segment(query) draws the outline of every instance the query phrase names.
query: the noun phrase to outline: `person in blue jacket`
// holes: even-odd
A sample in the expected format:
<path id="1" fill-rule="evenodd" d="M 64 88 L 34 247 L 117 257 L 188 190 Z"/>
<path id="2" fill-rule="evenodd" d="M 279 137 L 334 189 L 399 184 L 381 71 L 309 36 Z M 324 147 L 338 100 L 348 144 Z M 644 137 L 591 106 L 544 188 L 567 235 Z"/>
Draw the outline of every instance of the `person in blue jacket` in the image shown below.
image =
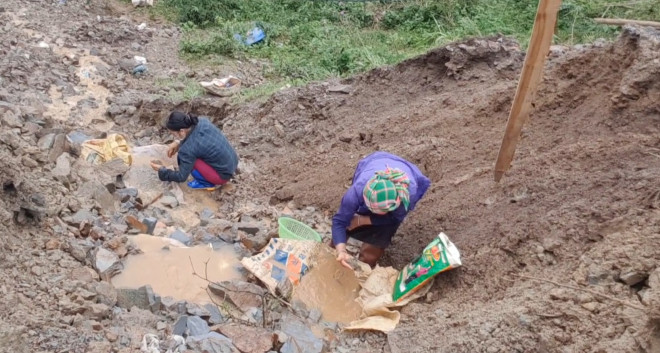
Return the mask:
<path id="1" fill-rule="evenodd" d="M 398 156 L 385 152 L 376 152 L 367 156 L 358 163 L 351 186 L 344 195 L 339 208 L 332 220 L 332 242 L 338 253 L 337 261 L 346 267 L 351 268 L 348 262 L 351 257 L 346 251 L 347 238 L 351 237 L 363 242 L 358 259 L 374 267 L 389 245 L 398 228 L 409 212 L 413 210 L 420 199 L 424 196 L 430 185 L 430 180 L 412 163 Z"/>
<path id="2" fill-rule="evenodd" d="M 158 172 L 159 179 L 163 181 L 185 182 L 191 174 L 194 179 L 187 184 L 194 189 L 212 189 L 228 182 L 233 176 L 236 171 L 239 159 L 234 149 L 221 131 L 206 118 L 197 116 L 193 114 L 175 111 L 170 114 L 166 123 L 166 128 L 176 137 L 180 139 L 172 143 L 169 147 L 167 154 L 171 157 L 178 152 L 177 161 L 179 170 L 172 170 L 152 161 L 151 167 Z"/>

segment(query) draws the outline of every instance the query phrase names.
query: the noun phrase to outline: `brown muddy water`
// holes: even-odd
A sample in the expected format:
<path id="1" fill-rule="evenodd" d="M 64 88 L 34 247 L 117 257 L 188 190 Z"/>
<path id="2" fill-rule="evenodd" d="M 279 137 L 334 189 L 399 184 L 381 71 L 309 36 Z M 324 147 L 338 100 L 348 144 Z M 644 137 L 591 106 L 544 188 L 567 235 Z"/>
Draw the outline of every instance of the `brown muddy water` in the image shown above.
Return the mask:
<path id="1" fill-rule="evenodd" d="M 293 298 L 301 301 L 309 308 L 316 308 L 321 311 L 323 319 L 327 321 L 336 322 L 347 324 L 360 318 L 362 311 L 362 307 L 355 300 L 358 296 L 361 287 L 353 271 L 346 269 L 337 262 L 334 255 L 327 249 L 323 248 L 318 253 L 317 262 L 307 275 L 303 276 L 299 286 L 295 289 Z"/>
<path id="2" fill-rule="evenodd" d="M 208 280 L 216 282 L 242 278 L 237 268 L 240 263 L 232 247 L 228 246 L 215 250 L 210 245 L 191 247 L 186 247 L 177 242 L 167 238 L 145 235 L 139 235 L 129 238 L 142 250 L 142 254 L 129 256 L 124 263 L 124 270 L 112 279 L 112 284 L 117 288 L 136 288 L 149 284 L 159 296 L 170 296 L 179 300 L 184 300 L 201 304 L 211 302 L 206 291 L 207 281 L 193 275 L 193 265 L 196 272 L 203 277 L 208 276 Z"/>

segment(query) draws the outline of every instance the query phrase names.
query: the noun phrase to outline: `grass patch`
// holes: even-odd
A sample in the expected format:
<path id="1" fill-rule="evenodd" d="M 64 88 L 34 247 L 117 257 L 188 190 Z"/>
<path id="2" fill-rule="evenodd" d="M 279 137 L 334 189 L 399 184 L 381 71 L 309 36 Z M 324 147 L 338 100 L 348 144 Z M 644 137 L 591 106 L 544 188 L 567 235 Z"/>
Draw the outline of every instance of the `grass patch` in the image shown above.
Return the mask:
<path id="1" fill-rule="evenodd" d="M 272 82 L 268 82 L 254 87 L 244 88 L 236 95 L 232 97 L 232 102 L 238 104 L 248 102 L 257 102 L 264 101 L 274 93 L 283 89 L 301 86 L 307 82 L 300 80 L 281 80 L 283 81 Z"/>
<path id="2" fill-rule="evenodd" d="M 182 54 L 196 61 L 216 61 L 260 59 L 269 62 L 262 73 L 269 81 L 277 82 L 259 90 L 264 93 L 282 85 L 351 75 L 385 65 L 394 64 L 443 44 L 468 37 L 501 34 L 515 37 L 525 46 L 529 39 L 538 1 L 522 0 L 406 0 L 400 1 L 382 0 L 378 2 L 318 0 L 162 0 L 151 10 L 175 19 L 185 30 L 181 45 Z M 596 17 L 612 17 L 648 20 L 660 20 L 660 0 L 564 0 L 560 11 L 555 42 L 570 45 L 592 41 L 598 38 L 612 38 L 617 35 L 619 28 L 595 24 L 592 19 Z M 251 46 L 245 46 L 233 38 L 235 34 L 245 35 L 254 26 L 262 27 L 268 36 L 265 41 Z M 242 95 L 248 98 L 253 93 Z"/>
<path id="3" fill-rule="evenodd" d="M 174 101 L 186 100 L 190 100 L 203 95 L 206 93 L 203 87 L 195 80 L 180 75 L 179 77 L 173 78 L 156 78 L 155 83 L 156 88 L 166 90 L 168 93 L 166 97 Z"/>

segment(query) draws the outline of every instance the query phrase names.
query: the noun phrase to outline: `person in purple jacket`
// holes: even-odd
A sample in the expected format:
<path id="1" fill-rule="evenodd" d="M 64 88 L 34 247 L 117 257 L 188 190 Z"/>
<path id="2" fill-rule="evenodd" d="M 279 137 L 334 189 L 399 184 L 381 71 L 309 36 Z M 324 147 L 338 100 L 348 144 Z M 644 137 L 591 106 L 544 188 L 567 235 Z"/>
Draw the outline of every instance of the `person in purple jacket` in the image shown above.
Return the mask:
<path id="1" fill-rule="evenodd" d="M 418 201 L 424 196 L 430 185 L 430 180 L 412 163 L 398 156 L 385 152 L 376 152 L 367 156 L 358 163 L 351 186 L 344 195 L 337 213 L 333 216 L 332 229 L 332 242 L 338 253 L 337 261 L 348 268 L 352 268 L 348 263 L 351 257 L 346 251 L 347 238 L 351 237 L 363 242 L 358 259 L 373 267 L 383 254 L 385 250 L 391 243 L 392 238 L 408 213 L 414 209 Z"/>

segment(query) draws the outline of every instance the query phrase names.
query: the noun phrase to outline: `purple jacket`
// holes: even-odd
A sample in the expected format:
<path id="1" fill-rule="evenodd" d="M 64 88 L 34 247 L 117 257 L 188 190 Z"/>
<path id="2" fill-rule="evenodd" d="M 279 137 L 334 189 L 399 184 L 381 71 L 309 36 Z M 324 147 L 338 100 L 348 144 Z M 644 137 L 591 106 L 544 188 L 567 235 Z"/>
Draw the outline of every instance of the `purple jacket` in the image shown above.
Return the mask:
<path id="1" fill-rule="evenodd" d="M 408 212 L 414 210 L 417 203 L 423 196 L 430 186 L 430 180 L 413 164 L 395 155 L 385 152 L 376 152 L 367 156 L 358 163 L 353 179 L 352 185 L 343 196 L 339 209 L 333 218 L 332 231 L 333 244 L 347 243 L 347 229 L 354 214 L 369 215 L 373 225 L 390 225 L 402 223 Z M 376 215 L 369 211 L 363 198 L 363 191 L 366 184 L 376 171 L 384 170 L 388 167 L 400 169 L 406 173 L 410 180 L 409 188 L 410 198 L 409 209 L 406 211 L 403 205 L 385 215 Z"/>

